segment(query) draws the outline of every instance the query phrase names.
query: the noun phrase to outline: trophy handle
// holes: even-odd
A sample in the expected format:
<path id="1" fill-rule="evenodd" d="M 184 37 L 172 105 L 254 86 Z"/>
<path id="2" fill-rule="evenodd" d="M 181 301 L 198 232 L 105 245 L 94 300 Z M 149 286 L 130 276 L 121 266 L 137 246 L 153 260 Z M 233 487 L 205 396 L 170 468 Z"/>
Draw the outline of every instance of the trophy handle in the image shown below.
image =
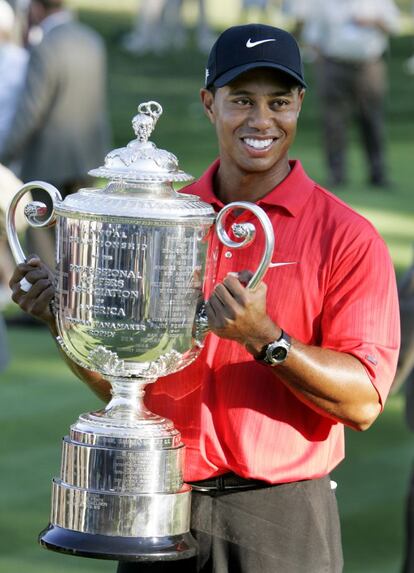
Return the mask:
<path id="1" fill-rule="evenodd" d="M 22 186 L 12 199 L 6 213 L 6 229 L 9 245 L 14 258 L 17 264 L 25 263 L 26 257 L 19 240 L 16 228 L 15 217 L 16 209 L 19 202 L 24 195 L 34 189 L 41 189 L 45 191 L 50 195 L 53 205 L 52 211 L 47 219 L 43 220 L 39 218 L 47 214 L 47 209 L 46 205 L 40 202 L 36 201 L 29 203 L 25 206 L 24 213 L 26 219 L 30 226 L 40 228 L 53 226 L 56 220 L 55 209 L 55 205 L 57 201 L 62 201 L 60 193 L 53 185 L 43 182 L 37 181 L 33 181 Z"/>
<path id="2" fill-rule="evenodd" d="M 269 218 L 263 209 L 256 205 L 249 202 L 242 201 L 229 203 L 219 213 L 216 220 L 216 232 L 221 242 L 226 246 L 230 248 L 238 249 L 247 247 L 255 238 L 256 230 L 255 226 L 251 222 L 241 223 L 236 223 L 232 225 L 233 234 L 242 241 L 238 242 L 231 239 L 225 229 L 225 222 L 230 212 L 235 209 L 241 209 L 250 211 L 257 217 L 262 226 L 265 237 L 265 246 L 261 261 L 258 267 L 248 283 L 246 288 L 253 289 L 259 284 L 269 267 L 274 249 L 274 234 L 272 225 Z M 205 308 L 205 302 L 202 302 L 197 313 L 195 324 L 195 337 L 199 347 L 203 347 L 203 340 L 209 329 L 208 324 L 208 320 Z"/>
<path id="3" fill-rule="evenodd" d="M 243 209 L 252 212 L 258 219 L 263 229 L 265 237 L 265 247 L 262 258 L 258 267 L 246 287 L 253 290 L 262 279 L 267 271 L 274 251 L 274 234 L 272 225 L 269 218 L 262 208 L 252 203 L 242 201 L 238 202 L 233 202 L 225 206 L 219 213 L 216 220 L 216 232 L 221 242 L 227 247 L 236 249 L 245 248 L 255 239 L 256 229 L 252 223 L 236 223 L 232 225 L 232 231 L 236 237 L 243 240 L 240 242 L 234 241 L 230 238 L 225 229 L 225 222 L 230 212 L 236 209 Z"/>

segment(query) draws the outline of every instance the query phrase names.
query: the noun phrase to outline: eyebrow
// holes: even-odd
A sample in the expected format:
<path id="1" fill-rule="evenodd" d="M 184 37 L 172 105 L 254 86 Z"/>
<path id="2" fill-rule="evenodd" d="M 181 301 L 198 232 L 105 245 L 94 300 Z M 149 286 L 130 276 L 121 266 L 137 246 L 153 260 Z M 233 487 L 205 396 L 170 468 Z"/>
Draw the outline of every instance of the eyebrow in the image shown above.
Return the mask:
<path id="1" fill-rule="evenodd" d="M 269 97 L 276 97 L 292 95 L 293 93 L 293 89 L 289 88 L 285 88 L 287 89 L 281 89 L 270 93 L 265 95 Z M 244 95 L 253 96 L 257 93 L 246 89 L 240 89 L 235 88 L 233 91 L 231 87 L 230 90 L 230 95 L 234 96 L 240 96 Z"/>

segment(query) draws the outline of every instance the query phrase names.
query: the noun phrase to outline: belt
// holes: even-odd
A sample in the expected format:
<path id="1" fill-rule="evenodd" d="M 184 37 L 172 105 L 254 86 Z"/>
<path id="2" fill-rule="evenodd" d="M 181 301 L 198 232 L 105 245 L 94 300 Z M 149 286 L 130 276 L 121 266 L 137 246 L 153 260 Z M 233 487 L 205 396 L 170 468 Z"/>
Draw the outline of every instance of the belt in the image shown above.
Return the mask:
<path id="1" fill-rule="evenodd" d="M 273 485 L 261 480 L 249 479 L 243 478 L 233 473 L 227 473 L 216 477 L 193 482 L 188 482 L 192 487 L 194 491 L 203 492 L 219 492 L 239 490 L 259 489 L 260 488 L 270 487 Z"/>

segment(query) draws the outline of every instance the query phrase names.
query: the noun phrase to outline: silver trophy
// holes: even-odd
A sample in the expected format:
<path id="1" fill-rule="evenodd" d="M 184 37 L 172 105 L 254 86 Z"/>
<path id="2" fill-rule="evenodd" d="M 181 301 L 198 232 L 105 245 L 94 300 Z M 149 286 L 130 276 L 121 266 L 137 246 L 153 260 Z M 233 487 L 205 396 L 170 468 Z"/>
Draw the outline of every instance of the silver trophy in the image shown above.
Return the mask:
<path id="1" fill-rule="evenodd" d="M 44 204 L 37 202 L 28 203 L 25 210 L 28 223 L 35 227 L 56 226 L 56 286 L 53 304 L 59 336 L 58 340 L 65 353 L 78 365 L 99 372 L 112 386 L 112 399 L 103 410 L 82 414 L 64 439 L 60 477 L 53 479 L 50 525 L 39 535 L 40 543 L 50 549 L 74 555 L 128 561 L 176 560 L 193 557 L 196 552 L 196 543 L 189 531 L 191 487 L 183 482 L 184 445 L 172 422 L 147 410 L 144 403 L 144 388 L 158 378 L 179 371 L 197 358 L 208 326 L 203 306 L 203 289 L 214 273 L 214 260 L 208 256 L 209 238 L 214 222 L 220 239 L 229 248 L 244 248 L 254 239 L 255 227 L 250 223 L 233 225 L 230 234 L 227 216 L 234 209 L 249 209 L 262 224 L 266 243 L 261 262 L 248 286 L 252 288 L 262 279 L 271 259 L 274 241 L 271 223 L 263 211 L 254 204 L 238 202 L 227 205 L 217 216 L 212 207 L 195 196 L 175 192 L 172 183 L 190 181 L 192 177 L 179 170 L 177 157 L 147 141 L 163 109 L 157 102 L 148 102 L 140 105 L 132 123 L 136 136 L 125 148 L 117 149 L 107 155 L 104 166 L 89 172 L 94 176 L 110 180 L 104 188 L 86 188 L 62 200 L 58 190 L 47 183 L 34 182 L 23 185 L 12 201 L 7 214 L 7 230 L 11 249 L 18 264 L 26 260 L 15 229 L 15 210 L 20 199 L 32 189 L 45 189 L 53 201 L 53 212 L 48 216 Z M 28 291 L 31 285 L 23 278 L 21 288 Z"/>

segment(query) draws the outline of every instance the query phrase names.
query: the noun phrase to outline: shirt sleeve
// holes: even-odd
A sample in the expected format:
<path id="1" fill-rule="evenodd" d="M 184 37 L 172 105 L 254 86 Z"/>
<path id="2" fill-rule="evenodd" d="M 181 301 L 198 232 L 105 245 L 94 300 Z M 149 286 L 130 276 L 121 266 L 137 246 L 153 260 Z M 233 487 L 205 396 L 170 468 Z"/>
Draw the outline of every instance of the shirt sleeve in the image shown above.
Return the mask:
<path id="1" fill-rule="evenodd" d="M 394 269 L 385 243 L 378 235 L 365 241 L 361 240 L 358 246 L 339 258 L 332 266 L 329 284 L 324 302 L 322 318 L 322 346 L 353 355 L 359 359 L 365 368 L 370 379 L 378 393 L 383 407 L 395 374 L 400 342 L 400 326 L 397 289 Z"/>

